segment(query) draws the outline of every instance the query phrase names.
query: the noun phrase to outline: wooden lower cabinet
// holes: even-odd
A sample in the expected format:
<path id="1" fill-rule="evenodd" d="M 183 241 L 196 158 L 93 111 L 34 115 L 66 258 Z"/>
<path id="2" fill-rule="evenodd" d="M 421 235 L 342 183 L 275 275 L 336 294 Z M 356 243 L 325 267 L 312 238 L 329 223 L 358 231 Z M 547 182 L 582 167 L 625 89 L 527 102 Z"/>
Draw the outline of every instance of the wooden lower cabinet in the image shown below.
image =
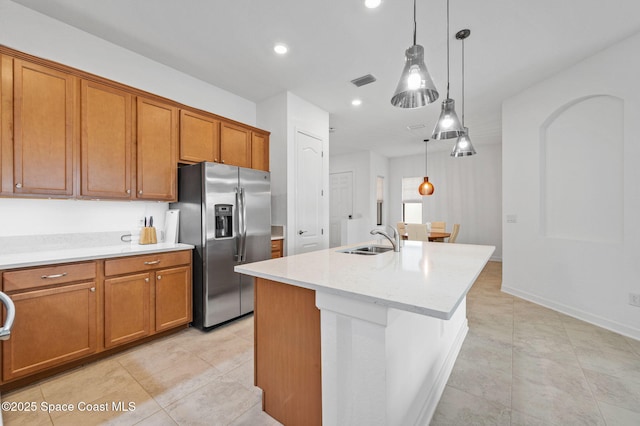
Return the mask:
<path id="1" fill-rule="evenodd" d="M 283 240 L 279 239 L 281 240 L 272 240 L 271 243 L 271 259 L 276 258 L 283 257 Z"/>
<path id="2" fill-rule="evenodd" d="M 97 320 L 96 283 L 91 281 L 45 289 L 42 289 L 11 295 L 16 308 L 16 316 L 10 339 L 3 342 L 3 381 L 15 379 L 45 370 L 95 353 L 97 348 L 96 340 Z"/>
<path id="3" fill-rule="evenodd" d="M 74 367 L 86 357 L 97 358 L 102 352 L 121 347 L 128 347 L 139 340 L 186 325 L 192 320 L 192 308 L 191 251 L 187 250 L 49 266 L 0 271 L 2 290 L 12 298 L 16 307 L 16 315 L 10 339 L 2 342 L 2 388 L 15 387 L 11 382 L 17 381 L 24 384 L 65 368 L 67 364 Z"/>
<path id="4" fill-rule="evenodd" d="M 105 348 L 109 348 L 148 336 L 151 330 L 150 325 L 150 273 L 142 273 L 115 278 L 105 279 L 105 310 L 104 314 L 105 322 Z"/>
<path id="5" fill-rule="evenodd" d="M 155 274 L 155 331 L 161 331 L 172 328 L 179 325 L 191 322 L 192 318 L 192 296 L 191 267 L 181 267 L 157 271 Z"/>
<path id="6" fill-rule="evenodd" d="M 140 339 L 149 335 L 192 322 L 191 252 L 173 252 L 106 260 L 105 265 L 105 344 L 105 349 Z"/>

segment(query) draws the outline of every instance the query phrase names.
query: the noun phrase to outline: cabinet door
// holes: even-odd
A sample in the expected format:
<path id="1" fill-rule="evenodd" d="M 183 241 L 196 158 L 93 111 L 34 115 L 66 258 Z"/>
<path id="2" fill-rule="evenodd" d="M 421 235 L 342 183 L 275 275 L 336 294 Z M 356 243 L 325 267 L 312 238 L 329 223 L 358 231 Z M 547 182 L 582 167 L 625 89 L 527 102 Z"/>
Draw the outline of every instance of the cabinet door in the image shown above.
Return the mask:
<path id="1" fill-rule="evenodd" d="M 180 161 L 191 162 L 195 163 L 204 161 L 213 162 L 219 162 L 220 156 L 220 148 L 219 133 L 220 135 L 219 121 L 212 118 L 185 110 L 180 110 Z"/>
<path id="2" fill-rule="evenodd" d="M 234 125 L 230 123 L 222 122 L 221 127 L 220 148 L 221 162 L 225 164 L 249 168 L 251 167 L 251 131 L 243 127 Z"/>
<path id="3" fill-rule="evenodd" d="M 94 353 L 97 347 L 96 336 L 97 318 L 95 282 L 87 282 L 42 290 L 32 291 L 11 295 L 16 307 L 16 316 L 10 339 L 3 343 L 3 379 L 8 380 L 34 373 Z"/>
<path id="4" fill-rule="evenodd" d="M 105 349 L 142 338 L 150 334 L 150 273 L 128 275 L 116 278 L 105 279 L 104 294 L 104 305 Z"/>
<path id="5" fill-rule="evenodd" d="M 129 93 L 104 85 L 84 80 L 81 83 L 81 195 L 85 196 L 105 198 L 118 198 L 127 199 L 131 198 L 131 119 L 132 97 Z"/>
<path id="6" fill-rule="evenodd" d="M 13 106 L 13 59 L 4 55 L 0 55 L 0 192 L 9 194 L 13 194 Z"/>
<path id="7" fill-rule="evenodd" d="M 190 267 L 179 267 L 177 268 L 160 270 L 155 273 L 156 282 L 155 309 L 155 330 L 160 331 L 172 328 L 180 325 L 189 323 L 192 319 L 192 300 L 191 293 L 192 285 L 191 280 Z"/>
<path id="8" fill-rule="evenodd" d="M 252 132 L 251 155 L 251 168 L 260 170 L 269 171 L 269 136 L 261 133 Z"/>
<path id="9" fill-rule="evenodd" d="M 174 201 L 176 197 L 176 190 L 177 168 L 176 162 L 177 126 L 177 108 L 163 103 L 139 97 L 137 101 L 137 188 L 136 198 L 144 199 Z"/>
<path id="10" fill-rule="evenodd" d="M 34 194 L 73 195 L 73 129 L 75 105 L 75 76 L 17 59 L 14 59 L 14 193 Z"/>

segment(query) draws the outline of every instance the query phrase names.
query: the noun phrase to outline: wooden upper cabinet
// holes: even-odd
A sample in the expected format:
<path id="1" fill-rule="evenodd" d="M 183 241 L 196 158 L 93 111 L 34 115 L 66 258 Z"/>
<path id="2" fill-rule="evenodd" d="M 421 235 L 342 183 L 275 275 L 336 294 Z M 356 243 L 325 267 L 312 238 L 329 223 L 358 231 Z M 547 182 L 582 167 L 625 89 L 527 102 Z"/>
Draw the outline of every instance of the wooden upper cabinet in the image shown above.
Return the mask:
<path id="1" fill-rule="evenodd" d="M 13 193 L 13 178 L 12 174 L 13 168 L 13 137 L 12 133 L 13 125 L 13 58 L 4 55 L 0 55 L 0 192 L 5 193 Z"/>
<path id="2" fill-rule="evenodd" d="M 14 193 L 30 194 L 61 195 L 73 196 L 73 154 L 75 103 L 75 91 L 76 77 L 66 73 L 18 59 L 14 59 L 14 103 Z"/>
<path id="3" fill-rule="evenodd" d="M 269 135 L 264 133 L 252 132 L 251 153 L 251 168 L 260 170 L 269 171 Z"/>
<path id="4" fill-rule="evenodd" d="M 131 180 L 132 126 L 132 95 L 124 91 L 90 81 L 82 80 L 81 85 L 81 182 L 80 195 L 89 197 L 130 199 L 132 184 Z"/>
<path id="5" fill-rule="evenodd" d="M 180 110 L 180 153 L 179 160 L 185 162 L 191 162 L 195 163 L 204 161 L 213 162 L 220 162 L 220 122 L 214 118 L 199 114 L 186 110 Z"/>
<path id="6" fill-rule="evenodd" d="M 176 199 L 176 182 L 177 178 L 176 153 L 178 126 L 178 111 L 176 107 L 154 100 L 138 97 L 137 102 L 137 184 L 136 199 L 147 199 L 172 201 Z"/>
<path id="7" fill-rule="evenodd" d="M 225 164 L 249 168 L 251 167 L 251 130 L 226 122 L 222 122 L 221 127 L 220 146 L 221 162 Z"/>

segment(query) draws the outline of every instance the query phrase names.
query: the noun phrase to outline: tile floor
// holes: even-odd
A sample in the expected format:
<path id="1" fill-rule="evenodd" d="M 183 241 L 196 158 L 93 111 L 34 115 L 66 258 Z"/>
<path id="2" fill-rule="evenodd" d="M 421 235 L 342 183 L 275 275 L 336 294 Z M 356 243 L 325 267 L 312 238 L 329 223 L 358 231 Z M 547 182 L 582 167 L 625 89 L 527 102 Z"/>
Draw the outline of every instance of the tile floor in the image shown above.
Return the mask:
<path id="1" fill-rule="evenodd" d="M 432 421 L 431 425 L 606 425 L 612 426 L 640 425 L 640 342 L 583 322 L 540 306 L 500 292 L 501 278 L 501 263 L 490 262 L 484 270 L 470 291 L 467 298 L 469 331 Z"/>
<path id="2" fill-rule="evenodd" d="M 501 263 L 489 262 L 468 295 L 469 332 L 431 424 L 436 425 L 640 425 L 640 342 L 630 339 L 500 292 Z M 27 413 L 4 412 L 5 425 L 201 425 L 276 425 L 280 424 L 261 411 L 260 391 L 253 387 L 253 334 L 252 317 L 247 317 L 208 333 L 188 329 L 163 339 L 3 395 L 2 401 L 36 401 L 39 411 Z M 135 402 L 135 411 L 52 412 L 40 411 L 43 400 L 50 404 L 87 402 L 92 404 L 119 402 Z"/>

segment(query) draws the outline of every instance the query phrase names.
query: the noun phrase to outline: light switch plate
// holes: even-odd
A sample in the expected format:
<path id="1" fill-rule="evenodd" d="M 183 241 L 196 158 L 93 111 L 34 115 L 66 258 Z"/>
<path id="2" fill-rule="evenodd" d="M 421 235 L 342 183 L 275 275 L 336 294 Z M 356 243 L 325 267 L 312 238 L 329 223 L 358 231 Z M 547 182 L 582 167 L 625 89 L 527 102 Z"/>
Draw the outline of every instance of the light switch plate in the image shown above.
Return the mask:
<path id="1" fill-rule="evenodd" d="M 507 214 L 506 217 L 506 222 L 509 223 L 517 223 L 517 215 L 515 214 Z"/>

